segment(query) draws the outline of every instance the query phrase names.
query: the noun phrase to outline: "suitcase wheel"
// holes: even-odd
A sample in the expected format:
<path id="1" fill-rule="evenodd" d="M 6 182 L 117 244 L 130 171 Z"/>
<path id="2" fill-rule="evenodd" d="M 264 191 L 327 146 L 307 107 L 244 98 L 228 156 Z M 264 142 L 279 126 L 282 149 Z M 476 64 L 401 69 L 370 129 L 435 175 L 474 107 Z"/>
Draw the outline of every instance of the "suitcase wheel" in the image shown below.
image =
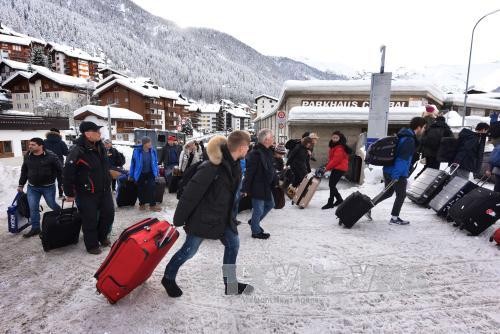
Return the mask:
<path id="1" fill-rule="evenodd" d="M 291 203 L 293 206 L 295 204 L 293 200 Z"/>

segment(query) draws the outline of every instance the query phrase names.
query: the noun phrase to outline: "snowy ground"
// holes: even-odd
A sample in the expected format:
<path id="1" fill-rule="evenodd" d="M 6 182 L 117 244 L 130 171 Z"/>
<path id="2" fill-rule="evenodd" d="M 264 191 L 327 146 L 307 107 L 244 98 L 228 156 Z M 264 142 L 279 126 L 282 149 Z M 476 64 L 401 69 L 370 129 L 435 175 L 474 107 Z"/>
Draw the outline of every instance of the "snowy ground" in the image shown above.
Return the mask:
<path id="1" fill-rule="evenodd" d="M 434 215 L 433 211 L 405 202 L 402 217 L 411 220 L 410 226 L 391 226 L 387 224 L 392 200 L 382 202 L 373 212 L 374 222 L 361 221 L 351 230 L 340 228 L 332 210 L 324 211 L 320 209 L 328 197 L 328 180 L 324 180 L 308 208 L 301 210 L 288 204 L 281 210 L 273 210 L 263 223 L 265 230 L 271 233 L 271 238 L 265 241 L 252 239 L 247 223 L 240 225 L 241 244 L 238 260 L 239 279 L 255 285 L 255 292 L 249 296 L 224 296 L 221 274 L 223 247 L 218 241 L 205 241 L 196 256 L 179 271 L 178 283 L 185 293 L 181 298 L 173 299 L 167 296 L 160 282 L 165 265 L 184 240 L 184 233 L 147 282 L 115 305 L 108 304 L 104 297 L 96 294 L 93 275 L 107 254 L 93 256 L 85 253 L 83 243 L 44 253 L 38 238 L 26 240 L 19 235 L 10 235 L 4 227 L 0 231 L 0 243 L 3 247 L 0 263 L 0 331 L 6 333 L 431 333 L 498 333 L 500 326 L 500 249 L 487 241 L 492 228 L 479 237 L 468 237 Z M 119 208 L 117 212 L 112 234 L 113 241 L 127 225 L 151 215 L 133 208 Z M 366 185 L 358 188 L 342 181 L 341 192 L 345 196 L 357 189 L 373 197 L 383 186 L 378 182 L 379 172 L 368 173 Z M 160 218 L 171 220 L 177 202 L 172 195 L 166 194 Z M 240 214 L 240 220 L 245 223 L 251 214 L 247 211 Z M 1 225 L 6 226 L 5 214 L 1 216 Z"/>

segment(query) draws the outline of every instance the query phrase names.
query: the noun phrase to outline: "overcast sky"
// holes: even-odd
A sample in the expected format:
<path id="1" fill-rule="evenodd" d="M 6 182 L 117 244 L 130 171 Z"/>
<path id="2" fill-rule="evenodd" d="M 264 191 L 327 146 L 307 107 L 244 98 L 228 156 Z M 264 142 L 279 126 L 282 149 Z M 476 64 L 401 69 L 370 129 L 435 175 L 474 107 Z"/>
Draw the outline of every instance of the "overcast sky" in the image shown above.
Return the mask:
<path id="1" fill-rule="evenodd" d="M 393 0 L 331 0 L 283 1 L 261 0 L 244 1 L 234 0 L 179 0 L 175 1 L 133 0 L 137 4 L 154 14 L 175 22 L 182 27 L 208 27 L 230 34 L 265 55 L 287 56 L 299 60 L 306 58 L 319 62 L 344 64 L 357 69 L 378 70 L 380 59 L 379 48 L 381 44 L 387 45 L 386 66 L 388 70 L 401 66 L 410 67 L 444 64 L 467 64 L 471 32 L 476 21 L 487 13 L 500 8 L 500 0 L 477 0 L 473 1 L 449 0 Z M 473 63 L 500 61 L 500 11 L 483 20 L 476 29 L 473 52 Z"/>

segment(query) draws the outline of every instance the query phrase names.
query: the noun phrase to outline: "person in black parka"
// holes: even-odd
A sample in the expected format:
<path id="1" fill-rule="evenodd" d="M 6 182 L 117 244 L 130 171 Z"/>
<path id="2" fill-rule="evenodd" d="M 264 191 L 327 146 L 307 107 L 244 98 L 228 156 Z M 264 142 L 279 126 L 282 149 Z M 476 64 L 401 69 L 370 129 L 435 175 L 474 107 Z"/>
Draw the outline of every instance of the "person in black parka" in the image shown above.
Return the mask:
<path id="1" fill-rule="evenodd" d="M 292 187 L 296 188 L 301 182 L 310 170 L 308 168 L 308 162 L 310 155 L 310 149 L 313 145 L 313 141 L 310 137 L 306 137 L 302 139 L 301 144 L 295 146 L 295 148 L 289 153 L 287 162 L 286 164 L 290 166 L 294 176 L 294 180 L 292 183 Z"/>
<path id="2" fill-rule="evenodd" d="M 43 145 L 45 149 L 51 151 L 57 155 L 62 165 L 64 165 L 64 156 L 68 156 L 68 148 L 66 144 L 62 139 L 60 132 L 57 128 L 51 128 L 49 132 L 46 133 L 46 138 Z M 62 184 L 59 179 L 58 182 L 59 197 L 63 197 L 63 189 Z"/>
<path id="3" fill-rule="evenodd" d="M 236 260 L 239 248 L 239 239 L 236 222 L 233 218 L 232 211 L 236 193 L 240 183 L 241 175 L 240 159 L 244 158 L 247 152 L 250 141 L 250 137 L 246 131 L 234 131 L 227 139 L 222 136 L 214 136 L 207 145 L 207 153 L 210 160 L 201 163 L 192 177 L 188 182 L 183 192 L 175 211 L 173 221 L 175 226 L 185 226 L 186 236 L 185 242 L 177 252 L 171 258 L 165 269 L 164 277 L 161 282 L 170 297 L 180 297 L 182 293 L 175 280 L 179 269 L 184 263 L 195 255 L 204 239 L 219 239 L 225 246 L 223 261 L 223 277 L 226 294 L 236 294 L 249 293 L 253 290 L 252 286 L 242 283 L 238 283 L 236 277 Z"/>
<path id="4" fill-rule="evenodd" d="M 101 127 L 92 122 L 85 121 L 80 124 L 80 136 L 76 141 L 69 153 L 63 171 L 63 185 L 67 203 L 75 201 L 82 219 L 82 228 L 85 246 L 89 254 L 99 255 L 102 251 L 100 246 L 107 247 L 111 246 L 111 242 L 108 237 L 114 220 L 114 203 L 112 198 L 110 168 L 104 145 L 101 140 L 101 135 L 99 131 Z"/>
<path id="5" fill-rule="evenodd" d="M 435 120 L 425 131 L 420 141 L 420 150 L 423 156 L 426 160 L 425 169 L 428 168 L 439 169 L 441 163 L 437 159 L 437 153 L 439 149 L 442 137 L 452 137 L 453 134 L 450 128 L 447 124 L 445 118 L 442 116 L 438 116 Z"/>
<path id="6" fill-rule="evenodd" d="M 460 131 L 458 138 L 459 140 L 457 145 L 458 149 L 453 162 L 460 165 L 455 174 L 468 180 L 471 172 L 475 173 L 481 168 L 482 161 L 487 134 L 490 126 L 486 123 L 478 123 L 475 129 L 475 131 L 465 128 Z"/>

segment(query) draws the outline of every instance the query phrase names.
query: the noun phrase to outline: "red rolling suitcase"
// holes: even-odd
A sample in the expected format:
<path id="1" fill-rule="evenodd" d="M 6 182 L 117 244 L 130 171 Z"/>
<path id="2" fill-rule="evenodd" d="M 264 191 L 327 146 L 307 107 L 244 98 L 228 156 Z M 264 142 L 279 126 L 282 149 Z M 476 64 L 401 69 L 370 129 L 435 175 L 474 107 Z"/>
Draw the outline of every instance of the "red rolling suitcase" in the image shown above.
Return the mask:
<path id="1" fill-rule="evenodd" d="M 114 304 L 148 279 L 156 267 L 175 242 L 179 236 L 179 232 L 170 223 L 156 219 L 149 218 L 139 222 L 124 230 L 117 241 L 113 245 L 107 257 L 94 276 L 97 280 L 96 287 L 98 292 L 103 294 L 111 304 Z"/>

